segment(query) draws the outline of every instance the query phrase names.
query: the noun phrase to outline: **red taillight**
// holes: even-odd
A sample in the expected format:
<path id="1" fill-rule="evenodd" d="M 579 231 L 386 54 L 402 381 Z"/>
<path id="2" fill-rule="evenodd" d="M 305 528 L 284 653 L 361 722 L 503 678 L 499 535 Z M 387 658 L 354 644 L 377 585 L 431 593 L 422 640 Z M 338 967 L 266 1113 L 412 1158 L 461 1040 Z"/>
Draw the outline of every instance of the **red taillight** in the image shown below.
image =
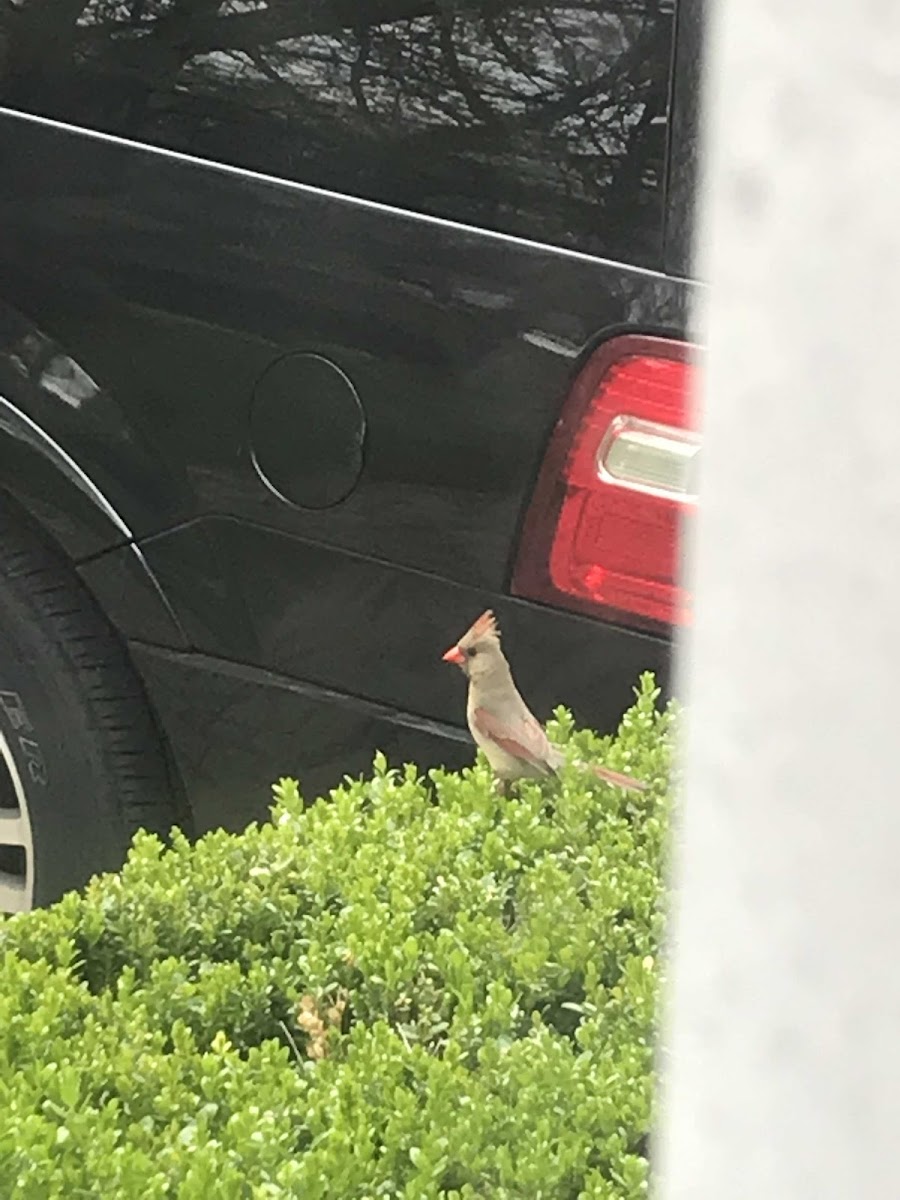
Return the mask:
<path id="1" fill-rule="evenodd" d="M 699 440 L 692 422 L 693 378 L 697 368 L 690 360 L 694 347 L 662 338 L 623 336 L 605 343 L 582 371 L 551 439 L 525 523 L 512 583 L 513 594 L 642 624 L 684 624 L 690 621 L 689 595 L 679 585 L 679 549 L 682 521 L 695 510 Z"/>

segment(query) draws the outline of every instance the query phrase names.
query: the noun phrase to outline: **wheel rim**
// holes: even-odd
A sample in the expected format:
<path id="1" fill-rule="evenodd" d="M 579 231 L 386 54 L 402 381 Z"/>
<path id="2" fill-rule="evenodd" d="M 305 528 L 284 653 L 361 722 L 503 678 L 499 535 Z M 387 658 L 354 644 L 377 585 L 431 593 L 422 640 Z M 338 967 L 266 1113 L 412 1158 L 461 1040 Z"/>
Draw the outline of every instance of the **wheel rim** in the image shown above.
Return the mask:
<path id="1" fill-rule="evenodd" d="M 33 903 L 33 868 L 34 858 L 31 828 L 24 787 L 16 764 L 4 735 L 0 731 L 0 913 L 12 914 L 30 909 Z"/>

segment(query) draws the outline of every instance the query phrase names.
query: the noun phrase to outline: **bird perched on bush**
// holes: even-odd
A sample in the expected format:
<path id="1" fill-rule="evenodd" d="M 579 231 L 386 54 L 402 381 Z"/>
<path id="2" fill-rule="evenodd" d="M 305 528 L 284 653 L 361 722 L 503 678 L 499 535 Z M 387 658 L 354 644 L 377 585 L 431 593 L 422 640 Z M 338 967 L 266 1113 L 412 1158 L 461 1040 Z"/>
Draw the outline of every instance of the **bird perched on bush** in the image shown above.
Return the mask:
<path id="1" fill-rule="evenodd" d="M 501 648 L 499 628 L 492 612 L 487 609 L 443 656 L 443 660 L 459 666 L 468 679 L 467 722 L 475 742 L 483 751 L 503 791 L 511 783 L 524 778 L 542 778 L 555 775 L 565 760 L 564 754 L 550 742 L 544 729 L 528 708 L 517 689 L 508 663 Z M 645 790 L 646 784 L 608 768 L 585 764 L 586 768 L 611 785 L 633 790 Z"/>

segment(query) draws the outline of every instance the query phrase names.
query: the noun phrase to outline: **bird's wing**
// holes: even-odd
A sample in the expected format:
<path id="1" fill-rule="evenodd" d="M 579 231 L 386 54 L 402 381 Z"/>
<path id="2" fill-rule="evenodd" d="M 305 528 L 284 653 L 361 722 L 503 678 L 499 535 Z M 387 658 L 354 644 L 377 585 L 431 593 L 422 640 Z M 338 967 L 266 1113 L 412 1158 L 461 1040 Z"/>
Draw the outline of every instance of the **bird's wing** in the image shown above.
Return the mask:
<path id="1" fill-rule="evenodd" d="M 472 714 L 474 724 L 480 733 L 493 741 L 512 757 L 522 760 L 549 774 L 553 770 L 551 746 L 544 730 L 535 718 L 530 714 L 523 720 L 509 725 L 485 708 L 479 706 Z"/>

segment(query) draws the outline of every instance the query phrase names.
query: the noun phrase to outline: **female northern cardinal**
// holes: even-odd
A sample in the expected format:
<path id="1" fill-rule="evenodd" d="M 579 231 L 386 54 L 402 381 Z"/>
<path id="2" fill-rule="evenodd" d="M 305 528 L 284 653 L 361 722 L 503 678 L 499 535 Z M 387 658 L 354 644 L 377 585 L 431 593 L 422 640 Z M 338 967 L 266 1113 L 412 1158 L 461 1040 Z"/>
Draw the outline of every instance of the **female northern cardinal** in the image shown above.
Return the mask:
<path id="1" fill-rule="evenodd" d="M 527 707 L 516 687 L 507 661 L 500 646 L 500 632 L 492 612 L 488 609 L 472 625 L 459 641 L 443 655 L 443 660 L 459 666 L 468 679 L 467 722 L 474 740 L 483 751 L 503 791 L 508 783 L 524 778 L 540 778 L 554 775 L 565 760 L 564 754 L 550 742 L 543 728 Z M 611 784 L 627 789 L 645 790 L 646 784 L 606 768 L 591 765 L 586 768 Z"/>

